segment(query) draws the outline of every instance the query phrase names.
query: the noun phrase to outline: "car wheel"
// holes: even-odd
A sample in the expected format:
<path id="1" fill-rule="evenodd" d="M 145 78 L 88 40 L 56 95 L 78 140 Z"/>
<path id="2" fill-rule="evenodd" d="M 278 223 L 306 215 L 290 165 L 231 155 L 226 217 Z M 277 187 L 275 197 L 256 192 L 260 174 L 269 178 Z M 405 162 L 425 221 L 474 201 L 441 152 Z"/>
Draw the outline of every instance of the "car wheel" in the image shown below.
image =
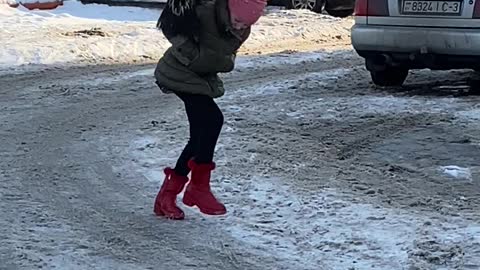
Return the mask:
<path id="1" fill-rule="evenodd" d="M 325 2 L 325 0 L 286 0 L 286 8 L 289 9 L 308 9 L 317 13 L 321 13 L 323 9 Z"/>
<path id="2" fill-rule="evenodd" d="M 376 85 L 381 86 L 400 86 L 403 84 L 407 77 L 409 72 L 408 69 L 403 68 L 399 68 L 389 67 L 384 70 L 380 71 L 370 71 L 372 80 Z"/>
<path id="3" fill-rule="evenodd" d="M 330 15 L 334 17 L 345 18 L 350 16 L 353 15 L 354 11 L 353 9 L 351 10 L 330 10 L 326 9 L 326 12 Z"/>

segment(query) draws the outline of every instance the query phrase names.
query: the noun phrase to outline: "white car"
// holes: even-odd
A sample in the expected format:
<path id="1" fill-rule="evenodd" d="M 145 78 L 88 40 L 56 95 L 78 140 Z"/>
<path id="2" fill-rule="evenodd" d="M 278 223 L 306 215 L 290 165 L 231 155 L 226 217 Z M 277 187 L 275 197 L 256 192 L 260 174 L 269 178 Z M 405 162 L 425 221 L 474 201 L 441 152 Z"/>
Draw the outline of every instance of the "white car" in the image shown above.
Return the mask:
<path id="1" fill-rule="evenodd" d="M 471 69 L 480 70 L 480 0 L 357 0 L 355 10 L 355 24 L 352 30 L 352 45 L 359 54 L 366 59 L 366 67 L 370 71 L 373 82 L 381 86 L 391 86 L 402 85 L 406 78 L 410 69 Z"/>

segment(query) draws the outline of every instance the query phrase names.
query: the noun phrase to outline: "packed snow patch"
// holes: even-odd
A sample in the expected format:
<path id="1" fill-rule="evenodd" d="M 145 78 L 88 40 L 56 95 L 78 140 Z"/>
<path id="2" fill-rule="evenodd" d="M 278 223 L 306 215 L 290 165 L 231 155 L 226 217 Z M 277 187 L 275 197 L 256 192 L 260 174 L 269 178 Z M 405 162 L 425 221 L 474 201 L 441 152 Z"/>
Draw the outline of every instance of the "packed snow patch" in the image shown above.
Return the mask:
<path id="1" fill-rule="evenodd" d="M 300 72 L 292 77 L 289 77 L 282 80 L 271 81 L 266 84 L 260 86 L 256 85 L 242 88 L 237 91 L 237 95 L 231 98 L 250 98 L 254 97 L 275 95 L 283 93 L 294 92 L 300 88 L 305 86 L 310 83 L 314 83 L 317 87 L 320 85 L 325 85 L 329 81 L 334 80 L 346 73 L 351 69 L 340 68 L 321 72 Z M 282 64 L 282 62 L 269 62 L 273 66 Z M 297 108 L 300 110 L 309 110 L 309 108 Z M 300 57 L 298 61 L 303 61 L 308 62 L 301 58 Z M 278 107 L 272 107 L 272 110 L 277 110 Z M 230 99 L 230 95 L 224 98 L 226 99 Z M 321 57 L 321 55 L 317 55 L 316 57 Z M 287 103 L 291 101 L 286 100 Z M 310 78 L 316 78 L 314 80 Z M 313 56 L 313 54 L 309 56 Z"/>
<path id="2" fill-rule="evenodd" d="M 470 169 L 452 165 L 450 166 L 445 166 L 441 167 L 442 172 L 447 175 L 454 178 L 459 179 L 467 180 L 472 181 L 472 173 Z"/>
<path id="3" fill-rule="evenodd" d="M 248 194 L 251 203 L 247 204 L 231 197 L 232 203 L 231 207 L 235 209 L 234 213 L 225 220 L 231 226 L 224 226 L 233 236 L 252 245 L 252 247 L 260 252 L 271 252 L 273 248 L 276 254 L 283 259 L 288 259 L 299 264 L 304 263 L 304 269 L 348 269 L 355 266 L 359 269 L 367 269 L 372 266 L 380 266 L 392 269 L 399 269 L 406 264 L 408 259 L 407 248 L 411 247 L 410 241 L 420 223 L 407 216 L 397 215 L 381 209 L 375 209 L 368 205 L 352 204 L 339 198 L 333 190 L 327 190 L 312 197 L 303 195 L 298 197 L 291 188 L 285 185 L 282 179 L 268 179 L 260 177 L 255 177 L 249 181 Z M 406 226 L 398 221 L 400 219 L 411 220 L 414 226 Z"/>
<path id="4" fill-rule="evenodd" d="M 478 108 L 478 104 L 477 104 L 470 110 L 455 112 L 456 116 L 472 125 L 480 125 L 480 108 Z"/>

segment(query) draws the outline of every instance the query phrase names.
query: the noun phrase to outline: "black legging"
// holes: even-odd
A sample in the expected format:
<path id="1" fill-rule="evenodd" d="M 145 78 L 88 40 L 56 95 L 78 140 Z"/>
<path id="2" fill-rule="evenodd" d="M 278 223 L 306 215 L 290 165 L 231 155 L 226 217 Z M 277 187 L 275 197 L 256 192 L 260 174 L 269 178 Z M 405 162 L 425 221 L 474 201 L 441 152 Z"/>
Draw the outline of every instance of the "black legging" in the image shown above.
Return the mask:
<path id="1" fill-rule="evenodd" d="M 178 175 L 185 176 L 189 175 L 188 161 L 193 158 L 197 164 L 210 164 L 213 160 L 215 148 L 224 122 L 224 117 L 221 111 L 215 102 L 213 98 L 203 95 L 197 95 L 181 93 L 175 93 L 184 102 L 190 127 L 190 138 L 186 146 L 180 156 L 175 167 L 175 171 Z"/>

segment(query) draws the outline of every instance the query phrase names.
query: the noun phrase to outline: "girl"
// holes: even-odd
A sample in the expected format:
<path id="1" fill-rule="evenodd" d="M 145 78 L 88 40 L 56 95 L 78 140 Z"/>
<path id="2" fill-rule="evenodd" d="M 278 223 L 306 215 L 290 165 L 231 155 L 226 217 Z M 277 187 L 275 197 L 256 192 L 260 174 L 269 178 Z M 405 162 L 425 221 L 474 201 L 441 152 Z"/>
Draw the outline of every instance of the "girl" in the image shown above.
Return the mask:
<path id="1" fill-rule="evenodd" d="M 159 20 L 158 26 L 172 45 L 160 60 L 155 71 L 156 82 L 163 92 L 176 94 L 184 103 L 190 127 L 190 139 L 180 156 L 174 169 L 165 168 L 166 177 L 155 200 L 154 211 L 156 215 L 174 219 L 184 219 L 184 213 L 176 204 L 176 197 L 182 191 L 189 180 L 188 176 L 191 171 L 191 178 L 183 197 L 183 203 L 189 207 L 197 206 L 202 213 L 210 215 L 222 215 L 226 213 L 226 207 L 214 197 L 210 188 L 211 172 L 216 168 L 213 160 L 215 147 L 224 121 L 223 114 L 213 99 L 224 95 L 224 86 L 217 73 L 233 71 L 237 51 L 250 34 L 250 26 L 256 22 L 262 14 L 267 0 L 169 0 Z"/>

